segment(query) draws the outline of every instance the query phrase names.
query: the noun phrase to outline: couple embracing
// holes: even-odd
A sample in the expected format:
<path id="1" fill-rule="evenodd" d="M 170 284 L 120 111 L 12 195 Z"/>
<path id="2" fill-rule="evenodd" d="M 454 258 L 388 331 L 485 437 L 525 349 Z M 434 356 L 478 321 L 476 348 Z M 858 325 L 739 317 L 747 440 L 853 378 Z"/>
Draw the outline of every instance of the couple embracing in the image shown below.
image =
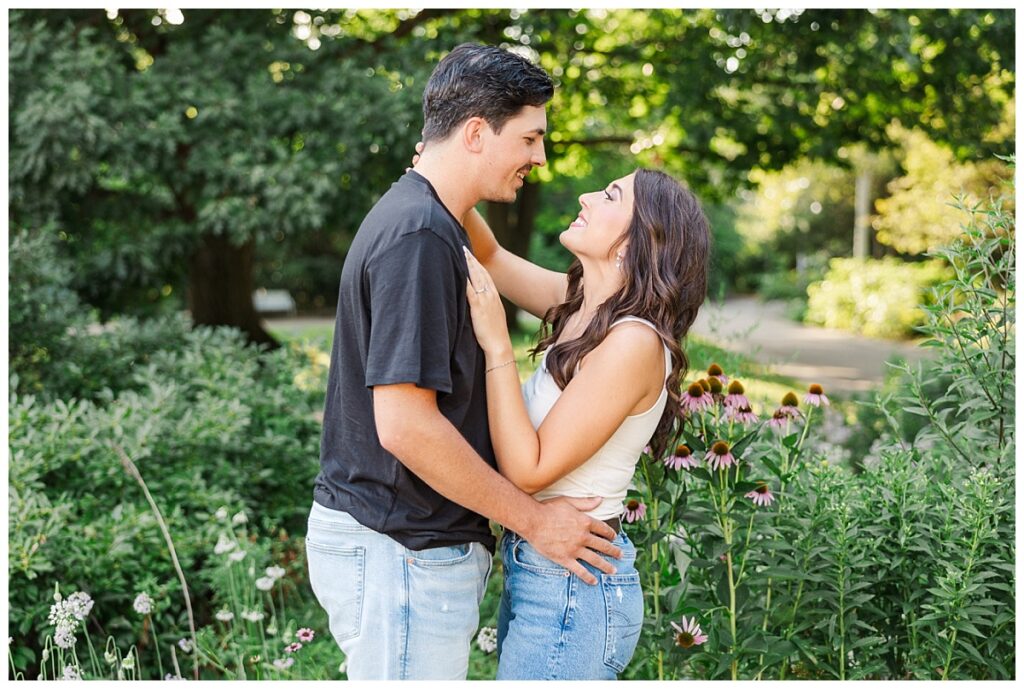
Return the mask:
<path id="1" fill-rule="evenodd" d="M 663 449 L 679 409 L 680 384 L 688 364 L 680 344 L 706 295 L 709 229 L 700 205 L 690 191 L 663 173 L 642 168 L 580 198 L 580 212 L 559 240 L 576 258 L 566 275 L 541 268 L 503 249 L 474 207 L 480 201 L 512 202 L 531 168 L 545 164 L 546 104 L 554 93 L 549 75 L 524 58 L 495 47 L 463 44 L 438 63 L 423 93 L 424 146 L 414 164 L 380 199 L 361 223 L 342 270 L 325 410 L 321 454 L 306 542 L 311 584 L 354 679 L 464 679 L 496 543 L 488 519 L 504 527 L 500 545 L 504 573 L 498 625 L 498 679 L 615 679 L 632 658 L 640 632 L 644 607 L 633 545 L 621 528 L 622 504 L 643 448 Z M 536 373 L 521 386 L 499 294 L 544 320 Z"/>

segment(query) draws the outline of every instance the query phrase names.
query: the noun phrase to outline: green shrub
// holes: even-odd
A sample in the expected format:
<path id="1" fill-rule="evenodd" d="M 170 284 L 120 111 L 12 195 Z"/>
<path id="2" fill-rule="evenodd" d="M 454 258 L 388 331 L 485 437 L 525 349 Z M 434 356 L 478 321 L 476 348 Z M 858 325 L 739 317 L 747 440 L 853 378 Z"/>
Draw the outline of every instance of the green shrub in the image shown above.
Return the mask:
<path id="1" fill-rule="evenodd" d="M 890 257 L 881 259 L 834 258 L 829 263 L 829 269 L 823 280 L 808 287 L 807 322 L 875 337 L 909 337 L 914 333 L 914 329 L 924 323 L 924 314 L 920 307 L 929 303 L 928 290 L 949 277 L 950 271 L 941 260 L 921 263 L 906 263 Z"/>
<path id="2" fill-rule="evenodd" d="M 322 354 L 291 347 L 268 353 L 247 345 L 239 330 L 200 328 L 184 334 L 178 347 L 147 352 L 146 361 L 124 371 L 119 393 L 108 391 L 93 400 L 51 400 L 13 391 L 10 400 L 10 630 L 32 655 L 20 656 L 27 666 L 52 630 L 46 624 L 54 581 L 95 595 L 94 631 L 124 644 L 136 635 L 125 616 L 136 593 L 146 589 L 167 611 L 164 633 L 185 628 L 180 588 L 160 532 L 138 484 L 124 472 L 113 447 L 119 444 L 136 463 L 168 524 L 183 569 L 187 572 L 199 615 L 209 615 L 212 595 L 204 570 L 220 563 L 211 555 L 219 528 L 210 515 L 222 504 L 234 513 L 244 509 L 254 524 L 274 533 L 301 532 L 318 466 L 319 423 L 315 416 L 322 402 L 325 371 Z M 81 332 L 69 339 L 105 338 Z"/>

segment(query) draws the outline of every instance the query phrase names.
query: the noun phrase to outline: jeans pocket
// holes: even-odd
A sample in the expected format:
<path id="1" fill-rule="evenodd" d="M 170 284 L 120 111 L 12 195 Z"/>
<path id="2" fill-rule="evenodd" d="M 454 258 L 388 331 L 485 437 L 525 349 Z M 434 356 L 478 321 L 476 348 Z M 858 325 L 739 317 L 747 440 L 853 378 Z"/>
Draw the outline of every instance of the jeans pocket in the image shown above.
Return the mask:
<path id="1" fill-rule="evenodd" d="M 445 546 L 416 550 L 407 549 L 407 554 L 410 564 L 429 567 L 450 566 L 459 564 L 469 559 L 473 551 L 473 542 L 451 546 Z"/>
<path id="2" fill-rule="evenodd" d="M 320 604 L 328 614 L 330 630 L 336 641 L 340 642 L 357 637 L 360 633 L 364 600 L 366 551 L 364 546 L 329 545 L 312 540 L 307 535 L 306 546 L 311 588 Z"/>
<path id="3" fill-rule="evenodd" d="M 510 549 L 511 557 L 515 566 L 535 574 L 564 577 L 568 574 L 568 570 L 542 555 L 525 540 L 520 539 L 513 542 Z"/>
<path id="4" fill-rule="evenodd" d="M 606 612 L 606 640 L 603 659 L 606 666 L 618 673 L 622 672 L 633 656 L 640 634 L 643 616 L 643 600 L 638 571 L 625 574 L 605 575 L 600 576 Z"/>

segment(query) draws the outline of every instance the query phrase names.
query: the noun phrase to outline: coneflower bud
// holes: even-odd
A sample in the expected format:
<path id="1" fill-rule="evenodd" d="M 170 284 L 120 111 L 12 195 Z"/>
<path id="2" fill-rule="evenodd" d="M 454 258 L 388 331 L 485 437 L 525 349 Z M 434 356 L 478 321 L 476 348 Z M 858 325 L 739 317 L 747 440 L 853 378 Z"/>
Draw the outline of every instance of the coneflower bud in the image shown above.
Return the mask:
<path id="1" fill-rule="evenodd" d="M 794 407 L 798 406 L 798 398 L 796 394 L 791 391 L 785 394 L 781 401 L 782 406 L 789 406 Z"/>
<path id="2" fill-rule="evenodd" d="M 705 392 L 710 392 L 711 389 L 710 384 L 707 379 L 701 378 L 697 382 Z"/>
<path id="3" fill-rule="evenodd" d="M 721 376 L 724 372 L 722 368 L 716 363 L 712 363 L 707 370 L 707 374 L 710 376 Z"/>
<path id="4" fill-rule="evenodd" d="M 744 394 L 744 388 L 742 384 L 738 381 L 732 381 L 728 387 L 728 394 L 736 394 L 740 395 Z"/>
<path id="5" fill-rule="evenodd" d="M 721 394 L 723 390 L 723 384 L 717 377 L 713 377 L 708 380 L 709 387 L 712 394 Z"/>

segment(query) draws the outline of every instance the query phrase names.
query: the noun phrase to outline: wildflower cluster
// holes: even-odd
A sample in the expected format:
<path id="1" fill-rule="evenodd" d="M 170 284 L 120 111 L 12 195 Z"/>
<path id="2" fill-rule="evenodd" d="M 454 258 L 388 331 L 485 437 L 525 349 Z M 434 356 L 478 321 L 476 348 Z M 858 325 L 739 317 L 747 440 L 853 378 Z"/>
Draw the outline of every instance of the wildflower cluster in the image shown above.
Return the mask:
<path id="1" fill-rule="evenodd" d="M 54 642 L 59 647 L 63 649 L 70 649 L 75 645 L 76 641 L 75 633 L 78 629 L 79 623 L 83 622 L 92 610 L 93 602 L 89 594 L 79 591 L 72 594 L 65 600 L 57 590 L 54 595 L 54 603 L 50 609 L 48 618 L 49 624 L 55 627 Z"/>
<path id="2" fill-rule="evenodd" d="M 623 521 L 639 531 L 633 539 L 649 563 L 642 565 L 649 573 L 655 626 L 670 632 L 674 648 L 693 656 L 692 649 L 709 641 L 697 619 L 704 616 L 713 629 L 724 622 L 722 646 L 711 653 L 735 655 L 743 640 L 738 637 L 737 619 L 741 602 L 738 595 L 752 573 L 747 567 L 748 554 L 762 536 L 753 539 L 756 511 L 776 507 L 775 481 L 784 488 L 795 455 L 800 452 L 814 409 L 830 404 L 820 385 L 811 385 L 804 399 L 808 412 L 801 411 L 798 395 L 789 391 L 768 418 L 758 416 L 742 382 L 728 376 L 720 365 L 712 363 L 702 378 L 689 383 L 680 399 L 681 421 L 675 430 L 676 439 L 664 457 L 650 457 L 649 446 L 637 470 L 637 489 L 624 504 Z M 696 599 L 683 609 L 697 613 L 666 624 L 658 619 L 661 614 L 660 574 L 676 565 L 680 579 L 686 580 Z M 660 666 L 666 646 L 651 648 Z M 696 562 L 693 581 L 687 575 L 685 563 Z M 738 668 L 735 661 L 729 667 L 735 680 Z"/>

